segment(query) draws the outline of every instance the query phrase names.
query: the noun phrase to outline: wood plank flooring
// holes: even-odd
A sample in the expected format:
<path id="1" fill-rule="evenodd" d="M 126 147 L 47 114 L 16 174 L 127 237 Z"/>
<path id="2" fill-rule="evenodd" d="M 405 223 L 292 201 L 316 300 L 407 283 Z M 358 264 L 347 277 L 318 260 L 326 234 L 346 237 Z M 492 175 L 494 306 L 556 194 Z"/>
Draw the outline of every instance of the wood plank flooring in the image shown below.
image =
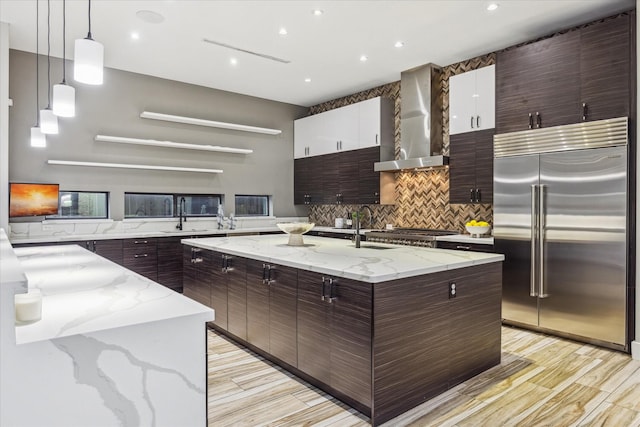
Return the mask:
<path id="1" fill-rule="evenodd" d="M 583 426 L 640 427 L 640 362 L 625 354 L 537 333 L 509 327 L 502 327 L 502 363 L 384 424 L 386 426 L 492 426 L 554 426 Z M 341 402 L 213 331 L 208 331 L 208 426 L 368 426 L 368 418 Z"/>

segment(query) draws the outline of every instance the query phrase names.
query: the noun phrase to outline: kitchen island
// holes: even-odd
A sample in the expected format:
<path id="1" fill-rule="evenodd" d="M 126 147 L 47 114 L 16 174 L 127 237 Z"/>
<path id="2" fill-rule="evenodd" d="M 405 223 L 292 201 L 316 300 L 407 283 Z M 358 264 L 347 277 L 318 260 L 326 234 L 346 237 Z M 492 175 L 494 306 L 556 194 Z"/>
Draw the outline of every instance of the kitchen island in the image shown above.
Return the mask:
<path id="1" fill-rule="evenodd" d="M 504 255 L 380 244 L 363 242 L 360 249 L 345 240 L 304 236 L 305 246 L 288 246 L 284 235 L 224 238 L 184 239 L 184 294 L 214 308 L 217 314 L 213 327 L 349 404 L 370 417 L 373 425 L 382 423 L 500 362 L 501 286 L 501 263 Z"/>
<path id="2" fill-rule="evenodd" d="M 0 229 L 0 425 L 14 426 L 183 425 L 206 425 L 206 336 L 204 324 L 214 318 L 212 310 L 76 245 L 12 248 L 4 232 Z M 38 288 L 42 295 L 42 319 L 31 323 L 15 324 L 14 295 Z"/>

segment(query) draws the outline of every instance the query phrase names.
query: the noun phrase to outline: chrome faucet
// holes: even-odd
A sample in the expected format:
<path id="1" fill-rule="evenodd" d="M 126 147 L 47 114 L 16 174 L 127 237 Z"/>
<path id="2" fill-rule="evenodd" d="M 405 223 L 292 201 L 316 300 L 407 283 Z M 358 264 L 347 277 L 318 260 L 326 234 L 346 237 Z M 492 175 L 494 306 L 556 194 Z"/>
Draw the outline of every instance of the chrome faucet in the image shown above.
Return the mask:
<path id="1" fill-rule="evenodd" d="M 219 230 L 224 228 L 224 214 L 222 205 L 218 205 L 217 214 L 217 222 L 218 228 Z"/>
<path id="2" fill-rule="evenodd" d="M 186 211 L 186 199 L 182 196 L 179 202 L 179 223 L 180 224 L 176 225 L 176 229 L 183 230 L 183 222 L 187 222 Z"/>
<path id="3" fill-rule="evenodd" d="M 236 227 L 235 222 L 235 218 L 234 213 L 231 213 L 229 216 L 229 228 L 230 230 L 234 230 Z"/>
<path id="4" fill-rule="evenodd" d="M 374 216 L 373 211 L 368 205 L 364 205 L 360 208 L 363 210 L 365 210 L 366 209 L 369 213 L 369 228 L 374 228 Z"/>

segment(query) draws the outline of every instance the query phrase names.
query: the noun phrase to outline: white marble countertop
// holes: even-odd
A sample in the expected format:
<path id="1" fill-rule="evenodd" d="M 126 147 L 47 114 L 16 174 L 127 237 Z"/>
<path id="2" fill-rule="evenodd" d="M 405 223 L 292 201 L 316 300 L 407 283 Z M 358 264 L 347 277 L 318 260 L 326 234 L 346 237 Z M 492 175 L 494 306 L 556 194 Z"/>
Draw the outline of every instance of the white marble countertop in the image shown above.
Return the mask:
<path id="1" fill-rule="evenodd" d="M 465 243 L 483 244 L 490 245 L 494 244 L 494 237 L 472 237 L 468 234 L 459 234 L 457 235 L 438 236 L 436 239 L 438 241 L 443 241 Z"/>
<path id="2" fill-rule="evenodd" d="M 30 288 L 39 288 L 43 296 L 41 320 L 31 324 L 16 326 L 16 344 L 22 344 L 169 319 L 187 316 L 201 316 L 203 323 L 213 320 L 213 310 L 186 297 L 76 245 L 59 245 L 18 248 L 13 249 L 28 280 Z"/>
<path id="3" fill-rule="evenodd" d="M 304 236 L 305 246 L 298 247 L 286 245 L 288 237 L 284 235 L 264 235 L 226 238 L 183 239 L 182 243 L 205 249 L 215 250 L 225 253 L 340 277 L 375 283 L 455 269 L 476 265 L 504 261 L 504 255 L 441 249 L 423 248 L 363 242 L 360 248 L 355 248 L 354 244 L 346 240 L 309 236 Z"/>
<path id="4" fill-rule="evenodd" d="M 125 239 L 132 238 L 169 237 L 187 237 L 205 235 L 241 235 L 250 233 L 273 232 L 280 232 L 281 230 L 276 226 L 267 226 L 265 227 L 248 228 L 229 230 L 231 229 L 200 229 L 196 228 L 171 231 L 136 231 L 115 233 L 75 234 L 66 234 L 25 238 L 15 238 L 11 239 L 11 244 L 44 243 L 53 243 L 90 240 Z"/>

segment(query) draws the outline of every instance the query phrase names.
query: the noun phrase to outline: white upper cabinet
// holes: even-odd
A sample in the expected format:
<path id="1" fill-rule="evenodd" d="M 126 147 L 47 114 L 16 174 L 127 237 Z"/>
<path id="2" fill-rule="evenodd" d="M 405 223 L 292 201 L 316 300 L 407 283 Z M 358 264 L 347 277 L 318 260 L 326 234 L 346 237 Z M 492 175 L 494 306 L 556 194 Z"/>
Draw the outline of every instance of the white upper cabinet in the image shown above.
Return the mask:
<path id="1" fill-rule="evenodd" d="M 380 145 L 383 140 L 393 141 L 393 106 L 390 100 L 378 97 L 300 119 L 294 121 L 294 158 L 310 157 L 342 151 L 352 150 Z"/>
<path id="2" fill-rule="evenodd" d="M 495 65 L 485 67 L 450 77 L 449 82 L 449 129 L 450 135 L 493 128 L 495 127 Z"/>

